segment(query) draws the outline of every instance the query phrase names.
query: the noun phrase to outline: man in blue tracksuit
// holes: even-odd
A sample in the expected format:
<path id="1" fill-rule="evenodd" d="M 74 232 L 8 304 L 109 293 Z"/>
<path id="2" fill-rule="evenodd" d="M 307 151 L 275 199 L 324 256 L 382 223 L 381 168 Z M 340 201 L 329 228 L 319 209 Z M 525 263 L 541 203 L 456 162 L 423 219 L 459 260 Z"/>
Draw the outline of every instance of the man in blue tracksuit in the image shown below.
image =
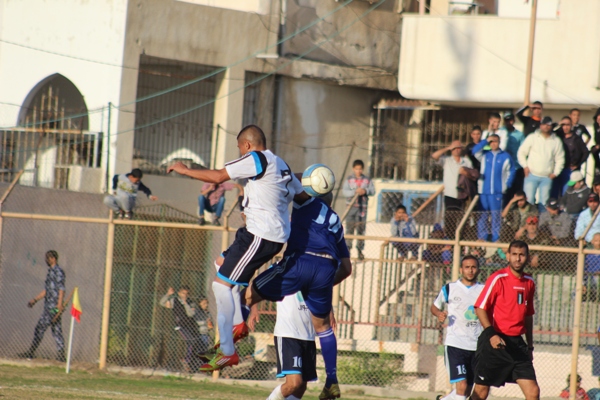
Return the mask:
<path id="1" fill-rule="evenodd" d="M 492 240 L 494 242 L 498 241 L 500 233 L 501 223 L 501 215 L 503 194 L 512 184 L 515 174 L 515 165 L 509 153 L 502 151 L 499 147 L 499 137 L 496 135 L 491 135 L 473 148 L 472 152 L 481 162 L 480 177 L 478 183 L 478 191 L 480 195 L 480 203 L 482 212 L 478 222 L 478 240 L 487 240 L 490 232 L 488 222 L 490 214 L 492 222 L 491 226 Z M 489 144 L 490 150 L 483 154 L 483 148 Z"/>

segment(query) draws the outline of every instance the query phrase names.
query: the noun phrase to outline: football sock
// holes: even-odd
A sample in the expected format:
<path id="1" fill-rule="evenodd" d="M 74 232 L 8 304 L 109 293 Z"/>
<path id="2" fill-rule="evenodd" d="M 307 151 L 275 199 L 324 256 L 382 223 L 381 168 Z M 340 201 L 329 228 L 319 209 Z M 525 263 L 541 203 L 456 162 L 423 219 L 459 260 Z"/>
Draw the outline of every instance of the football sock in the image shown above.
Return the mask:
<path id="1" fill-rule="evenodd" d="M 232 297 L 233 295 L 234 314 L 233 319 L 233 324 L 234 326 L 240 324 L 246 320 L 244 318 L 243 320 L 241 304 L 240 287 L 237 285 L 231 289 Z"/>
<path id="2" fill-rule="evenodd" d="M 281 392 L 281 385 L 280 385 L 276 387 L 267 399 L 268 400 L 285 400 L 285 399 Z"/>
<path id="3" fill-rule="evenodd" d="M 454 400 L 466 400 L 466 396 L 464 395 L 459 395 L 455 394 L 454 396 Z"/>
<path id="4" fill-rule="evenodd" d="M 286 396 L 285 400 L 301 400 L 301 399 L 293 395 L 291 395 L 287 397 Z"/>
<path id="5" fill-rule="evenodd" d="M 244 304 L 242 304 L 241 307 L 241 311 L 243 320 L 246 321 L 247 321 L 248 318 L 251 311 L 250 307 Z"/>
<path id="6" fill-rule="evenodd" d="M 330 327 L 327 331 L 316 333 L 320 340 L 321 349 L 326 371 L 326 379 L 325 386 L 329 387 L 333 384 L 338 383 L 336 371 L 337 371 L 337 342 L 335 334 Z"/>
<path id="7" fill-rule="evenodd" d="M 440 400 L 452 400 L 456 399 L 456 391 L 454 388 L 449 394 L 441 398 Z M 464 400 L 466 399 L 461 399 Z"/>
<path id="8" fill-rule="evenodd" d="M 217 318 L 219 330 L 221 349 L 224 355 L 229 356 L 234 354 L 235 350 L 232 331 L 233 327 L 234 309 L 234 301 L 231 288 L 217 282 L 213 282 L 212 286 L 214 295 L 216 300 L 218 314 Z"/>

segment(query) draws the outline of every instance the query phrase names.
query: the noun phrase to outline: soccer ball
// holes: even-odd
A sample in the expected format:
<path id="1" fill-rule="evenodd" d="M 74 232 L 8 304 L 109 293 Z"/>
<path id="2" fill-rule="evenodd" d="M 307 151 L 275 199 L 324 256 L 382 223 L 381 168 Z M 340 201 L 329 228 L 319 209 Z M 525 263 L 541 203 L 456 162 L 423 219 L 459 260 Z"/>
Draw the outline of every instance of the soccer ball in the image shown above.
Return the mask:
<path id="1" fill-rule="evenodd" d="M 301 182 L 306 193 L 314 197 L 320 197 L 324 196 L 332 191 L 335 185 L 335 177 L 330 168 L 322 164 L 313 164 L 306 169 L 303 173 Z"/>

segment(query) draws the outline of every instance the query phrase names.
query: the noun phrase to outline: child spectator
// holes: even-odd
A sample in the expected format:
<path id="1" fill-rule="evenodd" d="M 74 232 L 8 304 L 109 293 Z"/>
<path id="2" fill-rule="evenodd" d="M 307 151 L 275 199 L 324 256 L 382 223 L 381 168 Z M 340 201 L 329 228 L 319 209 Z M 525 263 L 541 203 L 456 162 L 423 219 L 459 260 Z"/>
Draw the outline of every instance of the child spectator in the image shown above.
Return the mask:
<path id="1" fill-rule="evenodd" d="M 199 327 L 201 344 L 199 349 L 201 353 L 207 352 L 212 346 L 212 340 L 209 333 L 214 327 L 212 321 L 210 312 L 208 310 L 208 299 L 205 297 L 201 297 L 198 301 L 198 306 L 195 311 L 194 318 Z"/>
<path id="2" fill-rule="evenodd" d="M 586 392 L 581 386 L 581 381 L 582 379 L 580 375 L 577 375 L 577 388 L 576 392 L 575 397 L 576 400 L 590 400 L 587 393 Z M 567 387 L 560 393 L 560 397 L 562 398 L 569 399 L 570 397 L 570 373 L 567 378 Z"/>
<path id="3" fill-rule="evenodd" d="M 527 245 L 544 245 L 546 246 L 550 244 L 550 237 L 543 232 L 540 232 L 539 227 L 539 220 L 538 216 L 531 216 L 526 219 L 526 225 L 517 232 L 515 236 L 516 239 L 524 241 Z M 543 266 L 547 266 L 548 264 L 547 260 L 548 254 L 544 252 L 540 252 L 530 251 L 530 263 L 531 267 L 536 268 Z"/>
<path id="4" fill-rule="evenodd" d="M 412 217 L 409 216 L 404 205 L 400 204 L 396 208 L 394 215 L 391 220 L 391 236 L 399 238 L 414 238 L 418 237 L 418 233 L 416 225 Z M 408 243 L 392 242 L 392 244 L 398 251 L 398 258 L 402 259 L 406 258 L 411 259 L 415 259 L 417 255 L 419 245 L 415 243 Z M 413 254 L 409 258 L 409 251 Z"/>

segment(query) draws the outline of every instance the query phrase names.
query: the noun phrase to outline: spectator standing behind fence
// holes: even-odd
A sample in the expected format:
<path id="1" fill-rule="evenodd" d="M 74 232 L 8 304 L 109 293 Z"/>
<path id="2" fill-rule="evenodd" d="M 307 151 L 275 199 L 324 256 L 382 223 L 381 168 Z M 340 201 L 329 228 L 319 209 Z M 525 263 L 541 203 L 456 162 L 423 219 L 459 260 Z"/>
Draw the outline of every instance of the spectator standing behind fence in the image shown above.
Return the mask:
<path id="1" fill-rule="evenodd" d="M 561 197 L 567 188 L 567 182 L 569 181 L 571 173 L 575 171 L 579 171 L 588 158 L 589 154 L 589 150 L 581 137 L 571 131 L 572 123 L 570 117 L 562 117 L 559 128 L 556 132 L 563 142 L 565 157 L 565 163 L 562 172 L 553 182 L 551 193 L 551 197 L 557 198 Z"/>
<path id="2" fill-rule="evenodd" d="M 546 208 L 547 212 L 540 215 L 539 228 L 542 232 L 550 233 L 550 238 L 553 244 L 559 246 L 572 246 L 575 244 L 572 237 L 573 227 L 573 220 L 567 213 L 562 211 L 558 200 L 554 198 L 550 198 L 546 204 Z"/>
<path id="3" fill-rule="evenodd" d="M 194 318 L 199 328 L 202 350 L 202 352 L 206 352 L 212 345 L 212 341 L 211 337 L 209 333 L 214 327 L 211 315 L 208 309 L 209 303 L 207 298 L 201 297 L 198 302 L 198 304 L 194 314 Z"/>
<path id="4" fill-rule="evenodd" d="M 107 195 L 104 199 L 104 204 L 113 210 L 118 218 L 132 219 L 133 215 L 133 208 L 136 206 L 137 192 L 141 191 L 147 195 L 150 200 L 156 201 L 157 197 L 152 194 L 150 189 L 144 185 L 141 181 L 143 174 L 141 170 L 137 168 L 126 174 L 118 174 L 113 176 L 113 195 Z"/>
<path id="5" fill-rule="evenodd" d="M 600 175 L 600 108 L 598 108 L 593 117 L 593 125 L 594 137 L 595 145 L 591 148 L 591 152 L 595 161 L 595 176 Z"/>
<path id="6" fill-rule="evenodd" d="M 538 216 L 538 209 L 527 201 L 527 197 L 524 191 L 517 191 L 513 197 L 502 212 L 502 217 L 505 221 L 505 224 L 501 228 L 506 231 L 506 235 L 501 235 L 504 237 L 509 237 L 513 238 L 517 231 L 525 226 L 527 217 L 532 216 Z"/>
<path id="7" fill-rule="evenodd" d="M 347 200 L 347 205 L 349 205 L 356 193 L 359 195 L 346 216 L 346 233 L 351 235 L 355 233 L 360 236 L 365 234 L 368 203 L 368 197 L 375 194 L 374 186 L 370 178 L 363 174 L 364 168 L 364 164 L 362 160 L 357 159 L 352 163 L 353 174 L 347 177 L 343 187 L 343 193 Z M 356 247 L 358 251 L 358 258 L 363 261 L 364 240 L 357 240 Z M 352 239 L 346 241 L 349 251 L 352 249 Z"/>
<path id="8" fill-rule="evenodd" d="M 391 236 L 398 238 L 414 238 L 418 237 L 418 231 L 415 222 L 412 217 L 408 214 L 405 206 L 401 204 L 396 207 L 394 215 L 391 219 L 390 223 L 391 227 Z M 416 259 L 419 245 L 416 243 L 411 243 L 391 242 L 398 252 L 398 259 L 402 260 L 403 258 Z M 409 258 L 409 251 L 413 254 Z"/>
<path id="9" fill-rule="evenodd" d="M 50 327 L 53 336 L 56 342 L 58 352 L 57 361 L 65 362 L 64 341 L 62 327 L 61 314 L 63 310 L 63 301 L 64 297 L 66 276 L 63 270 L 58 264 L 58 253 L 53 250 L 48 250 L 45 256 L 45 260 L 48 267 L 44 290 L 28 302 L 28 307 L 32 308 L 39 300 L 44 299 L 44 306 L 42 314 L 35 328 L 33 341 L 28 351 L 17 355 L 22 358 L 35 358 L 35 353 L 43 338 L 45 331 Z M 59 314 L 58 318 L 54 319 L 57 314 Z"/>
<path id="10" fill-rule="evenodd" d="M 572 126 L 571 128 L 573 132 L 577 135 L 582 138 L 583 142 L 587 145 L 591 138 L 591 136 L 585 125 L 579 124 L 580 118 L 580 109 L 574 108 L 569 111 L 569 116 L 572 122 Z"/>
<path id="11" fill-rule="evenodd" d="M 204 183 L 201 189 L 201 193 L 198 198 L 199 210 L 199 225 L 205 225 L 205 220 L 204 213 L 206 211 L 214 213 L 213 225 L 220 226 L 220 220 L 225 204 L 225 192 L 237 188 L 238 190 L 238 196 L 243 196 L 243 187 L 236 183 L 228 182 L 218 184 L 214 183 Z"/>
<path id="12" fill-rule="evenodd" d="M 525 178 L 524 185 L 524 190 L 530 202 L 537 205 L 540 211 L 543 211 L 544 205 L 550 197 L 550 193 L 552 182 L 562 171 L 564 164 L 564 154 L 563 145 L 561 139 L 552 132 L 552 119 L 549 117 L 544 117 L 541 123 L 539 130 L 527 137 L 518 152 L 518 158 L 519 164 L 523 166 Z M 539 188 L 539 196 L 536 202 L 536 193 Z"/>
<path id="13" fill-rule="evenodd" d="M 456 228 L 462 216 L 467 199 L 460 198 L 459 194 L 458 185 L 459 177 L 463 176 L 467 177 L 470 176 L 469 170 L 473 170 L 473 165 L 468 157 L 463 156 L 463 146 L 459 140 L 455 140 L 447 147 L 436 151 L 431 156 L 434 160 L 438 161 L 443 167 L 444 199 L 445 212 L 444 217 L 444 231 L 449 238 L 454 238 Z M 443 154 L 449 151 L 452 153 L 448 156 Z"/>
<path id="14" fill-rule="evenodd" d="M 479 125 L 475 125 L 472 130 L 470 134 L 472 140 L 466 147 L 466 153 L 469 158 L 470 159 L 474 169 L 478 171 L 480 170 L 480 162 L 475 156 L 472 152 L 472 150 L 475 146 L 481 142 L 482 138 L 482 130 Z"/>
<path id="15" fill-rule="evenodd" d="M 563 209 L 570 216 L 573 221 L 575 221 L 579 215 L 587 206 L 587 201 L 591 191 L 589 187 L 587 187 L 583 174 L 579 171 L 573 171 L 571 174 L 570 179 L 567 183 L 567 189 L 561 199 L 561 205 Z"/>
<path id="16" fill-rule="evenodd" d="M 493 134 L 473 148 L 473 153 L 476 157 L 481 159 L 481 164 L 480 175 L 478 183 L 478 191 L 480 195 L 480 204 L 482 212 L 478 221 L 478 240 L 487 241 L 490 235 L 490 227 L 488 222 L 491 215 L 491 239 L 494 243 L 499 240 L 501 227 L 501 216 L 503 195 L 512 184 L 514 177 L 514 167 L 511 156 L 500 148 L 500 139 L 498 135 Z M 489 144 L 490 150 L 482 155 L 483 148 Z"/>
<path id="17" fill-rule="evenodd" d="M 524 133 L 518 130 L 514 127 L 515 118 L 512 113 L 509 113 L 504 116 L 504 129 L 508 133 L 507 145 L 505 150 L 512 158 L 513 163 L 515 167 L 515 176 L 511 185 L 506 192 L 504 201 L 506 205 L 517 191 L 521 191 L 523 189 L 524 177 L 523 167 L 518 162 L 518 156 L 517 158 L 518 151 L 525 139 Z"/>
<path id="18" fill-rule="evenodd" d="M 581 381 L 582 379 L 580 375 L 577 375 L 577 388 L 576 392 L 575 397 L 576 400 L 590 400 L 587 393 L 586 392 L 581 386 Z M 571 377 L 570 373 L 567 377 L 567 385 L 565 389 L 564 388 L 560 394 L 560 398 L 569 399 L 570 397 L 570 375 Z"/>
<path id="19" fill-rule="evenodd" d="M 499 138 L 499 145 L 500 149 L 504 151 L 506 149 L 508 140 L 508 132 L 505 130 L 500 128 L 501 117 L 499 113 L 494 112 L 489 115 L 488 124 L 488 129 L 482 132 L 482 140 L 488 139 L 492 135 L 497 135 Z"/>
<path id="20" fill-rule="evenodd" d="M 595 301 L 597 298 L 598 279 L 600 275 L 600 254 L 587 254 L 585 257 L 585 264 L 583 284 L 584 301 Z M 591 248 L 594 250 L 600 250 L 600 233 L 595 233 L 591 242 Z M 597 334 L 600 338 L 600 329 Z"/>
<path id="21" fill-rule="evenodd" d="M 536 101 L 531 105 L 525 105 L 516 112 L 516 115 L 523 124 L 523 132 L 526 137 L 540 128 L 540 123 L 542 119 L 543 105 L 540 101 Z M 529 110 L 531 110 L 531 116 L 526 116 L 525 113 Z"/>
<path id="22" fill-rule="evenodd" d="M 199 329 L 194 317 L 196 312 L 191 303 L 188 297 L 189 293 L 189 287 L 185 285 L 181 285 L 176 295 L 173 288 L 169 287 L 167 292 L 161 299 L 159 303 L 162 306 L 173 310 L 175 329 L 181 336 L 186 346 L 186 354 L 183 362 L 185 371 L 192 373 L 196 373 L 203 360 L 198 356 L 207 350 L 202 348 L 202 342 Z"/>
<path id="23" fill-rule="evenodd" d="M 599 195 L 595 193 L 591 193 L 588 197 L 587 204 L 588 208 L 582 211 L 579 216 L 577 220 L 574 235 L 574 239 L 577 240 L 582 236 L 587 227 L 590 223 L 593 215 L 596 211 L 600 203 L 600 199 Z M 586 242 L 591 242 L 594 234 L 600 232 L 600 218 L 596 218 L 592 226 L 585 237 Z"/>

